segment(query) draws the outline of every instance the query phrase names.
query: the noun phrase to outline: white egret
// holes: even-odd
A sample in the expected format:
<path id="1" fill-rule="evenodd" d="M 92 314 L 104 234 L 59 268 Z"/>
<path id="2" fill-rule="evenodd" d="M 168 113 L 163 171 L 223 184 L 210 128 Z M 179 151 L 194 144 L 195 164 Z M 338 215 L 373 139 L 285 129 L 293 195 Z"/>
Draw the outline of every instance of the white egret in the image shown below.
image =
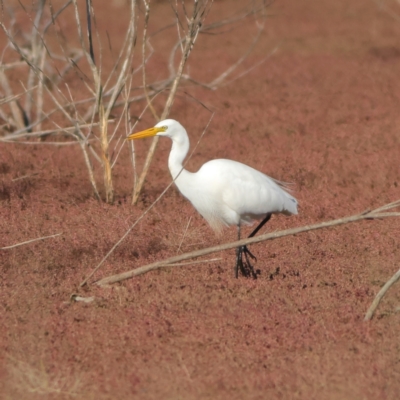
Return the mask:
<path id="1" fill-rule="evenodd" d="M 297 200 L 287 192 L 286 185 L 242 163 L 226 159 L 218 159 L 207 162 L 195 173 L 190 172 L 183 168 L 183 162 L 189 150 L 189 139 L 185 129 L 178 121 L 167 119 L 158 123 L 153 127 L 143 131 L 129 135 L 126 139 L 131 140 L 155 136 L 162 136 L 169 137 L 172 141 L 172 146 L 169 157 L 168 166 L 172 177 L 179 190 L 192 204 L 199 213 L 204 217 L 215 232 L 219 234 L 224 226 L 236 225 L 238 230 L 238 236 L 240 240 L 240 229 L 242 225 L 250 225 L 256 220 L 262 220 L 249 237 L 253 237 L 271 217 L 271 215 L 281 213 L 287 215 L 297 214 Z M 238 269 L 245 276 L 257 277 L 248 257 L 255 258 L 245 245 L 236 249 L 236 257 L 235 276 L 238 277 Z M 246 257 L 243 263 L 243 253 Z"/>

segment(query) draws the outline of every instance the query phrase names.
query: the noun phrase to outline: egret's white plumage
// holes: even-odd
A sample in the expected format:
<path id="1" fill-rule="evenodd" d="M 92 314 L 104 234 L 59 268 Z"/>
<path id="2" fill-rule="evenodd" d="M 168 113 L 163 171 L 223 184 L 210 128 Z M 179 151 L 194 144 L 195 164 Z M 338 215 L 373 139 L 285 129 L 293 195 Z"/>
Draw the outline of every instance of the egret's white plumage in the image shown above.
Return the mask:
<path id="1" fill-rule="evenodd" d="M 183 168 L 183 162 L 189 150 L 190 144 L 186 130 L 178 121 L 168 119 L 157 123 L 154 127 L 141 132 L 129 135 L 127 139 L 137 139 L 156 135 L 169 137 L 172 141 L 172 146 L 168 162 L 170 172 L 179 190 L 193 205 L 196 209 L 207 221 L 218 234 L 224 226 L 234 225 L 238 226 L 250 224 L 256 220 L 260 220 L 271 214 L 280 213 L 287 215 L 297 214 L 297 200 L 287 192 L 286 185 L 244 164 L 235 161 L 224 159 L 218 159 L 207 162 L 195 173 L 190 172 Z"/>

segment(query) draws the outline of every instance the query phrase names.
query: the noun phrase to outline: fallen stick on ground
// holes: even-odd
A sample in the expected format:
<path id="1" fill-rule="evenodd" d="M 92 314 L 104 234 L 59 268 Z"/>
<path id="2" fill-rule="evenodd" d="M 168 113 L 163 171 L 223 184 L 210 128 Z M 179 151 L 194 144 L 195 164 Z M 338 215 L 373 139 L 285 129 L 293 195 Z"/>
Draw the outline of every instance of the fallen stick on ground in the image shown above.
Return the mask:
<path id="1" fill-rule="evenodd" d="M 41 237 L 18 243 L 16 244 L 4 247 L 1 247 L 0 250 L 4 250 L 11 249 L 17 247 L 37 241 L 42 240 L 44 240 L 49 238 L 53 238 L 62 235 L 62 233 L 58 233 L 53 235 Z"/>
<path id="2" fill-rule="evenodd" d="M 400 279 L 400 268 L 386 283 L 380 290 L 369 308 L 365 316 L 364 321 L 368 321 L 371 320 L 380 302 L 390 287 Z"/>
<path id="3" fill-rule="evenodd" d="M 400 200 L 393 202 L 373 210 L 368 210 L 360 214 L 312 225 L 304 226 L 266 234 L 254 237 L 207 248 L 168 258 L 164 260 L 146 265 L 129 271 L 117 274 L 101 279 L 95 283 L 100 286 L 118 282 L 146 273 L 153 270 L 169 266 L 174 263 L 193 258 L 195 258 L 213 253 L 241 246 L 268 240 L 272 240 L 283 237 L 313 230 L 336 226 L 358 221 L 368 219 L 378 219 L 392 217 L 400 217 L 400 212 L 382 212 L 400 206 Z"/>

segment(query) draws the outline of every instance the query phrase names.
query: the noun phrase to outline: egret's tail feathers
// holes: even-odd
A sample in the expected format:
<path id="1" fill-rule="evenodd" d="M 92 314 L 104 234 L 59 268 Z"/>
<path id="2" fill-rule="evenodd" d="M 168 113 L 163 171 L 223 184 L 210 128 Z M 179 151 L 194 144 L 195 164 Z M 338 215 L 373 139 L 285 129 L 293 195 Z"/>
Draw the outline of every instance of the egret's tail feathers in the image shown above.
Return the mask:
<path id="1" fill-rule="evenodd" d="M 298 213 L 298 203 L 296 199 L 290 194 L 294 191 L 294 188 L 295 184 L 281 181 L 271 178 L 274 182 L 275 183 L 284 191 L 285 201 L 284 201 L 282 213 L 286 215 L 297 215 Z"/>
<path id="2" fill-rule="evenodd" d="M 290 193 L 294 191 L 294 189 L 295 183 L 289 182 L 280 181 L 276 179 L 272 178 L 271 178 L 277 185 L 286 191 Z"/>
<path id="3" fill-rule="evenodd" d="M 288 215 L 297 215 L 298 213 L 298 208 L 297 210 L 298 204 L 297 200 L 293 197 L 291 195 L 287 194 L 287 201 L 285 201 L 284 207 L 283 214 Z"/>

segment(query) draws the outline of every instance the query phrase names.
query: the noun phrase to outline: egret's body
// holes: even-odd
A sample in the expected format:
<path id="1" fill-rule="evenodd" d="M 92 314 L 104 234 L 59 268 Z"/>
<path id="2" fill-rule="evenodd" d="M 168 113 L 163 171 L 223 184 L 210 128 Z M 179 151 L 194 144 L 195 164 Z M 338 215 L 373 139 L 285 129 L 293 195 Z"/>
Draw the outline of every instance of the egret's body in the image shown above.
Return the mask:
<path id="1" fill-rule="evenodd" d="M 220 233 L 224 226 L 237 225 L 240 238 L 240 226 L 252 224 L 256 220 L 263 220 L 250 236 L 254 235 L 269 219 L 271 214 L 280 213 L 287 215 L 297 214 L 297 200 L 285 190 L 285 185 L 246 165 L 235 161 L 224 159 L 213 160 L 206 163 L 195 174 L 183 169 L 183 162 L 189 150 L 190 145 L 187 133 L 183 126 L 175 120 L 168 119 L 160 122 L 153 128 L 128 136 L 128 139 L 134 139 L 157 135 L 169 137 L 172 141 L 172 146 L 168 162 L 169 170 L 179 190 L 193 205 L 196 209 L 207 221 L 215 232 Z M 238 267 L 247 276 L 242 260 L 242 252 L 246 257 L 247 263 L 254 277 L 256 277 L 247 258 L 247 254 L 253 257 L 247 248 L 238 248 L 236 274 Z"/>

